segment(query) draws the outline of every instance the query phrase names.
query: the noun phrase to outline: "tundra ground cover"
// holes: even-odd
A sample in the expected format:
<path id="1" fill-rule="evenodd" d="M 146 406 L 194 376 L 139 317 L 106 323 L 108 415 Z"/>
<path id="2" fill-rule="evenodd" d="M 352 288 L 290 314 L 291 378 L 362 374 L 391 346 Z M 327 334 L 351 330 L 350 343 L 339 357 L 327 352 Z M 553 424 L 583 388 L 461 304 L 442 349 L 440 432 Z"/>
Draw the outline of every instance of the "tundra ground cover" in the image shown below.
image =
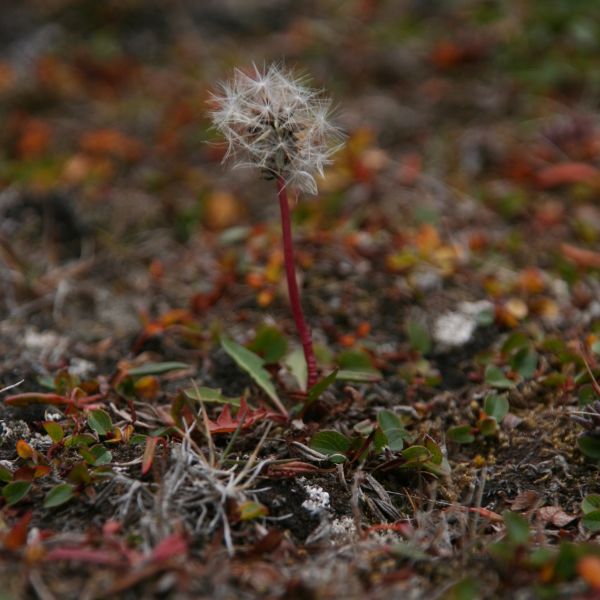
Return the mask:
<path id="1" fill-rule="evenodd" d="M 0 22 L 0 182 L 0 388 L 18 384 L 0 395 L 1 597 L 414 598 L 594 598 L 600 585 L 598 466 L 599 284 L 598 21 L 590 2 L 460 2 L 447 5 L 377 1 L 271 2 L 94 2 L 58 0 L 9 6 Z M 292 212 L 304 311 L 312 328 L 320 380 L 307 391 L 307 372 L 286 299 L 284 263 L 273 183 L 220 165 L 226 150 L 210 127 L 209 92 L 236 67 L 282 60 L 311 74 L 337 100 L 339 125 L 349 134 L 313 200 L 299 201 Z"/>

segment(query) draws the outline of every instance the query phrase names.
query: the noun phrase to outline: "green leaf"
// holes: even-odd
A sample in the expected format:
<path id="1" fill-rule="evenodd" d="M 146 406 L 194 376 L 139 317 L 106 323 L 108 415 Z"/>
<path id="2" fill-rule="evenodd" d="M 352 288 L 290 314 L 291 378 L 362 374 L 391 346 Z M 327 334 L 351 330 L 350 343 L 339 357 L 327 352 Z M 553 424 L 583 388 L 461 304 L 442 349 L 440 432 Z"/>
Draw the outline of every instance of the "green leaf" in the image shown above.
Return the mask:
<path id="1" fill-rule="evenodd" d="M 67 477 L 69 480 L 77 484 L 87 484 L 91 482 L 91 477 L 88 469 L 85 462 L 77 462 L 73 467 L 69 473 Z"/>
<path id="2" fill-rule="evenodd" d="M 60 424 L 52 421 L 47 421 L 42 424 L 44 428 L 51 439 L 55 444 L 61 442 L 64 436 L 64 430 Z"/>
<path id="3" fill-rule="evenodd" d="M 186 397 L 192 400 L 201 401 L 207 404 L 228 404 L 239 408 L 240 404 L 240 398 L 223 396 L 220 389 L 216 389 L 203 386 L 197 386 L 195 387 L 184 390 Z"/>
<path id="4" fill-rule="evenodd" d="M 89 427 L 95 431 L 100 435 L 105 435 L 112 431 L 113 426 L 112 421 L 108 413 L 101 409 L 95 409 L 90 412 L 88 418 L 88 423 Z"/>
<path id="5" fill-rule="evenodd" d="M 398 416 L 394 412 L 387 410 L 381 410 L 377 415 L 377 419 L 380 427 L 387 439 L 387 446 L 393 451 L 402 451 L 404 445 L 404 441 L 408 436 L 403 424 Z"/>
<path id="6" fill-rule="evenodd" d="M 449 463 L 447 459 L 444 457 L 439 465 L 431 460 L 427 461 L 422 464 L 422 469 L 440 477 L 448 477 L 451 473 L 451 468 Z"/>
<path id="7" fill-rule="evenodd" d="M 335 381 L 338 373 L 338 369 L 336 369 L 312 386 L 308 392 L 307 396 L 307 400 L 306 404 L 310 404 L 318 399 L 328 387 L 330 387 Z"/>
<path id="8" fill-rule="evenodd" d="M 81 433 L 83 434 L 71 435 L 66 437 L 64 442 L 65 448 L 78 447 L 85 447 L 96 442 L 96 438 L 91 434 L 85 433 Z"/>
<path id="9" fill-rule="evenodd" d="M 600 460 L 600 438 L 591 434 L 584 434 L 578 437 L 578 444 L 579 448 L 583 454 L 587 456 L 596 460 Z"/>
<path id="10" fill-rule="evenodd" d="M 348 370 L 366 372 L 374 370 L 370 357 L 365 352 L 354 350 L 347 350 L 340 353 L 337 358 L 337 362 L 341 370 Z"/>
<path id="11" fill-rule="evenodd" d="M 11 471 L 5 467 L 1 465 L 0 466 L 0 481 L 4 482 L 8 482 L 12 481 L 13 477 L 13 475 Z"/>
<path id="12" fill-rule="evenodd" d="M 6 501 L 8 506 L 11 506 L 17 503 L 26 497 L 32 486 L 32 482 L 21 480 L 10 482 L 2 489 L 2 494 Z"/>
<path id="13" fill-rule="evenodd" d="M 81 455 L 87 462 L 93 466 L 109 465 L 112 460 L 112 453 L 101 444 L 98 444 L 90 448 L 84 447 L 78 448 Z"/>
<path id="14" fill-rule="evenodd" d="M 502 513 L 509 541 L 516 545 L 524 545 L 528 543 L 530 532 L 530 527 L 528 521 L 521 515 L 511 511 L 507 510 Z"/>
<path id="15" fill-rule="evenodd" d="M 504 395 L 493 394 L 486 397 L 484 403 L 484 410 L 487 415 L 495 420 L 500 424 L 510 409 L 508 398 Z"/>
<path id="16" fill-rule="evenodd" d="M 582 519 L 583 524 L 588 530 L 593 531 L 600 531 L 600 510 L 592 510 L 594 511 L 587 512 Z"/>
<path id="17" fill-rule="evenodd" d="M 520 332 L 515 332 L 508 336 L 508 337 L 503 344 L 501 350 L 504 355 L 508 355 L 512 354 L 516 351 L 529 347 L 530 341 L 528 337 L 524 333 Z"/>
<path id="18" fill-rule="evenodd" d="M 403 468 L 408 468 L 416 466 L 426 462 L 431 459 L 431 454 L 427 448 L 423 446 L 419 445 L 415 445 L 407 448 L 401 452 L 402 456 L 407 462 L 400 466 Z"/>
<path id="19" fill-rule="evenodd" d="M 45 498 L 43 505 L 44 508 L 52 508 L 57 507 L 66 503 L 73 498 L 75 486 L 67 483 L 63 483 L 56 486 L 49 491 Z"/>
<path id="20" fill-rule="evenodd" d="M 472 577 L 467 577 L 456 584 L 450 589 L 445 597 L 446 600 L 479 600 L 481 597 L 481 591 L 478 583 Z"/>
<path id="21" fill-rule="evenodd" d="M 337 373 L 336 380 L 347 381 L 371 383 L 381 380 L 382 376 L 380 372 L 376 370 L 366 371 L 350 370 L 340 369 Z"/>
<path id="22" fill-rule="evenodd" d="M 296 380 L 299 386 L 302 391 L 306 390 L 307 384 L 307 366 L 303 351 L 301 348 L 295 348 L 285 357 L 284 362 L 285 365 L 289 371 Z"/>
<path id="23" fill-rule="evenodd" d="M 495 418 L 490 417 L 482 419 L 478 422 L 478 428 L 481 434 L 486 437 L 492 436 L 496 434 L 498 429 L 498 423 Z"/>
<path id="24" fill-rule="evenodd" d="M 133 368 L 127 371 L 127 375 L 134 377 L 139 377 L 151 375 L 158 375 L 177 370 L 189 369 L 190 365 L 181 362 L 171 361 L 172 362 L 150 363 L 144 364 L 139 367 Z"/>
<path id="25" fill-rule="evenodd" d="M 316 433 L 312 438 L 309 445 L 311 448 L 327 456 L 333 462 L 337 463 L 346 461 L 346 453 L 351 449 L 351 440 L 342 434 L 334 430 L 325 430 Z"/>
<path id="26" fill-rule="evenodd" d="M 133 446 L 138 445 L 145 444 L 148 437 L 147 435 L 143 434 L 133 434 L 130 439 L 129 441 L 129 445 Z"/>
<path id="27" fill-rule="evenodd" d="M 253 501 L 247 501 L 238 505 L 239 517 L 241 521 L 247 521 L 262 517 L 268 515 L 268 510 L 266 506 L 257 502 Z"/>
<path id="28" fill-rule="evenodd" d="M 427 354 L 431 348 L 431 338 L 428 330 L 420 321 L 411 318 L 406 325 L 406 329 L 409 342 L 411 349 L 418 352 L 423 355 Z"/>
<path id="29" fill-rule="evenodd" d="M 248 345 L 248 349 L 261 356 L 266 364 L 271 364 L 279 362 L 285 355 L 287 351 L 288 344 L 286 339 L 280 331 L 276 327 L 268 326 L 262 326 L 258 331 L 254 340 Z"/>
<path id="30" fill-rule="evenodd" d="M 435 464 L 442 464 L 444 456 L 442 451 L 439 445 L 430 437 L 426 436 L 425 442 L 425 446 L 431 454 L 431 461 Z"/>
<path id="31" fill-rule="evenodd" d="M 583 407 L 588 405 L 594 402 L 598 398 L 592 384 L 585 384 L 580 386 L 578 392 L 578 401 L 579 407 Z"/>
<path id="32" fill-rule="evenodd" d="M 489 385 L 496 388 L 501 389 L 510 389 L 515 386 L 515 382 L 506 378 L 506 377 L 501 369 L 494 365 L 488 365 L 485 371 L 485 382 Z"/>
<path id="33" fill-rule="evenodd" d="M 528 379 L 532 377 L 537 369 L 538 361 L 538 353 L 532 348 L 522 348 L 513 356 L 510 362 L 512 369 L 520 374 L 524 379 Z"/>
<path id="34" fill-rule="evenodd" d="M 455 442 L 465 444 L 474 442 L 475 436 L 473 435 L 471 426 L 467 425 L 460 426 L 456 426 L 449 429 L 447 433 L 449 439 Z"/>
<path id="35" fill-rule="evenodd" d="M 244 370 L 250 375 L 253 379 L 277 405 L 281 404 L 272 382 L 271 382 L 269 373 L 263 368 L 264 361 L 258 356 L 246 348 L 227 338 L 221 337 L 221 345 L 230 357 Z"/>
<path id="36" fill-rule="evenodd" d="M 585 515 L 594 511 L 600 510 L 600 494 L 588 494 L 583 500 L 581 504 L 582 509 Z"/>

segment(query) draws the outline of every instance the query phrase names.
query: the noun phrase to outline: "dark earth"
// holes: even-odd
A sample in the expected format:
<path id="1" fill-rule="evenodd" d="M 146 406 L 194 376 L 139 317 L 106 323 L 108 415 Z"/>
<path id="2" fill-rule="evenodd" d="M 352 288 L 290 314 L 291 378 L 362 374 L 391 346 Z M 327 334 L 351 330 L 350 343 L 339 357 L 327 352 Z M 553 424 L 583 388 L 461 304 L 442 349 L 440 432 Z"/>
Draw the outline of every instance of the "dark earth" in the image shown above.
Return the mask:
<path id="1" fill-rule="evenodd" d="M 0 600 L 128 598 L 453 599 L 600 598 L 600 488 L 600 394 L 600 248 L 600 13 L 587 0 L 457 0 L 451 3 L 433 0 L 202 0 L 31 0 L 5 3 L 0 28 L 0 390 Z M 225 149 L 209 118 L 211 91 L 233 71 L 277 61 L 305 73 L 336 102 L 335 121 L 348 136 L 314 197 L 292 202 L 297 270 L 322 378 L 339 369 L 320 393 L 308 394 L 286 290 L 275 185 L 255 171 L 222 164 Z M 263 380 L 226 348 L 225 338 L 255 353 Z M 279 412 L 268 391 L 272 389 L 291 416 Z M 343 446 L 322 446 L 327 436 Z"/>

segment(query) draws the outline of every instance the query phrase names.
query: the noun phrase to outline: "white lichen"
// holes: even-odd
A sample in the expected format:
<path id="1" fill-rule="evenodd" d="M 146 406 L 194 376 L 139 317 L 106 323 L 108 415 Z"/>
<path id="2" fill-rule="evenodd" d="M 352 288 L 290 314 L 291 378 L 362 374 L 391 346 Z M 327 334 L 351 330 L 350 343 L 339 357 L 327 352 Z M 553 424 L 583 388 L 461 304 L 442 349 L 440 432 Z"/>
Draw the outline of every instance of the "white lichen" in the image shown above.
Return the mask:
<path id="1" fill-rule="evenodd" d="M 329 509 L 330 503 L 330 494 L 317 485 L 311 485 L 306 483 L 302 483 L 304 489 L 307 495 L 307 499 L 302 504 L 303 508 L 312 513 L 320 513 Z"/>

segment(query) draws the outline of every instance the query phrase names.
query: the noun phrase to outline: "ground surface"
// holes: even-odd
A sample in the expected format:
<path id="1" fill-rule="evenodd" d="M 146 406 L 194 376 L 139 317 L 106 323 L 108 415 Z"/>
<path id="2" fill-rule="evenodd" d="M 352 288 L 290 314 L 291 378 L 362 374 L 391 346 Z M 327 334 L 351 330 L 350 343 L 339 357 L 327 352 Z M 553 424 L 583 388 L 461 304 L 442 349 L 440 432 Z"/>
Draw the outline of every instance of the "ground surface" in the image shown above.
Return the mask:
<path id="1" fill-rule="evenodd" d="M 9 3 L 0 20 L 0 387 L 21 384 L 1 394 L 0 598 L 562 598 L 595 598 L 600 592 L 598 465 L 600 420 L 593 403 L 600 390 L 593 382 L 599 352 L 600 129 L 598 125 L 600 22 L 591 2 L 441 2 L 240 0 L 189 2 L 51 0 Z M 347 141 L 313 201 L 299 200 L 293 210 L 303 304 L 313 330 L 322 377 L 339 368 L 337 381 L 308 400 L 286 297 L 275 189 L 254 172 L 221 166 L 223 149 L 206 116 L 210 90 L 233 69 L 283 59 L 307 72 L 335 98 Z M 239 365 L 240 344 L 261 357 L 252 374 Z M 273 402 L 273 393 L 293 416 L 286 420 Z"/>

